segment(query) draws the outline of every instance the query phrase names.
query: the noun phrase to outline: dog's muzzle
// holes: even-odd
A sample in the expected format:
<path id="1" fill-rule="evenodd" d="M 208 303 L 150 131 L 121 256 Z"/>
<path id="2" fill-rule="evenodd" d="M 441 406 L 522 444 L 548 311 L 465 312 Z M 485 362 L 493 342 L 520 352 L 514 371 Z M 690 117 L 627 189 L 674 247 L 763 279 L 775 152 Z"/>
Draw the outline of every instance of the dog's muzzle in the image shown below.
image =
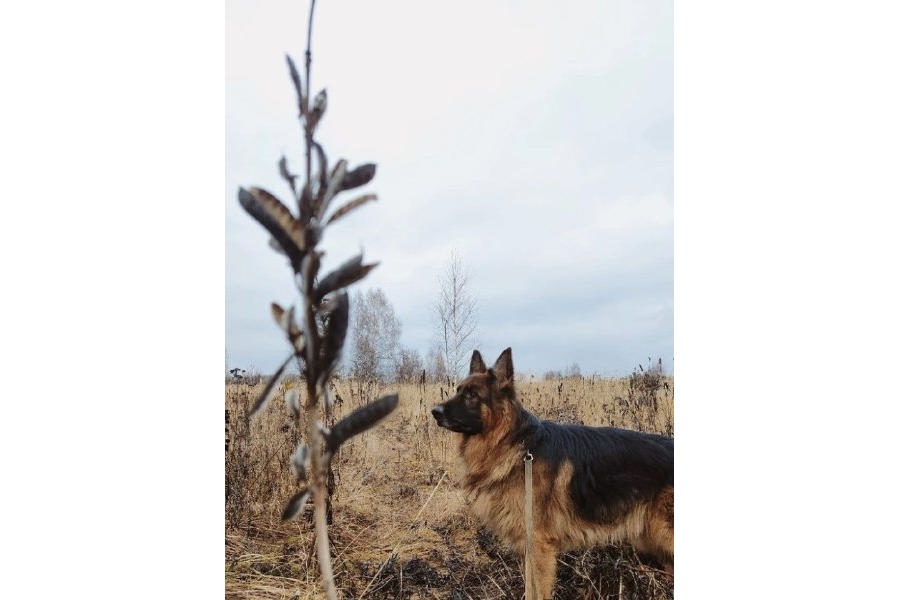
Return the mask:
<path id="1" fill-rule="evenodd" d="M 445 409 L 443 405 L 438 405 L 432 408 L 431 412 L 437 424 L 441 427 L 448 428 L 449 423 L 445 413 Z"/>
<path id="2" fill-rule="evenodd" d="M 477 424 L 470 421 L 461 420 L 454 415 L 448 413 L 444 405 L 437 405 L 431 411 L 436 421 L 437 425 L 450 431 L 469 435 L 473 435 L 481 432 L 480 421 Z"/>

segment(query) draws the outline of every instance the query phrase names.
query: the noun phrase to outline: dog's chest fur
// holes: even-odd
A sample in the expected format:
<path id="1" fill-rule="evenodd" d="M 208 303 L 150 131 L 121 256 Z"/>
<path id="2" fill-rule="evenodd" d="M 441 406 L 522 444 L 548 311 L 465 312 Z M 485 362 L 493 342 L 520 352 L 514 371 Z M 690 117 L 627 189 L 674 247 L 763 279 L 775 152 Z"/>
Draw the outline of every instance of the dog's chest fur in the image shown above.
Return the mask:
<path id="1" fill-rule="evenodd" d="M 500 444 L 484 436 L 474 436 L 460 441 L 460 459 L 463 475 L 462 485 L 471 504 L 471 510 L 498 536 L 520 551 L 524 546 L 524 507 L 525 479 L 524 448 L 519 445 Z M 548 499 L 549 489 L 535 490 L 535 511 L 544 512 L 540 508 Z M 545 465 L 535 464 L 533 469 L 542 469 Z"/>

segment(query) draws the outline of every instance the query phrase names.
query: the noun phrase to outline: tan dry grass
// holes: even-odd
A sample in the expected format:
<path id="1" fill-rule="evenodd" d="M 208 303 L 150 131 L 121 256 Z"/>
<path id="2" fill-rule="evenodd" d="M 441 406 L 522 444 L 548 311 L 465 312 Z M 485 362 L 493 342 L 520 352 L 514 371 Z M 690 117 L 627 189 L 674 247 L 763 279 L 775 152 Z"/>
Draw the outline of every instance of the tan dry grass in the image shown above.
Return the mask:
<path id="1" fill-rule="evenodd" d="M 504 549 L 469 513 L 462 493 L 456 485 L 457 461 L 454 436 L 434 424 L 429 409 L 448 393 L 438 384 L 369 386 L 343 380 L 335 384 L 336 418 L 385 392 L 399 391 L 399 408 L 379 426 L 347 442 L 335 459 L 334 523 L 330 527 L 336 582 L 345 598 L 402 598 L 440 598 L 512 599 L 521 597 L 522 581 L 517 558 Z M 244 415 L 263 385 L 230 384 L 226 388 L 226 408 L 229 412 L 230 450 L 226 456 L 226 597 L 238 599 L 319 598 L 312 522 L 306 518 L 281 524 L 279 513 L 296 486 L 287 464 L 294 445 L 301 440 L 284 404 L 287 382 L 261 416 L 248 423 Z M 564 422 L 620 426 L 672 434 L 673 379 L 664 377 L 665 386 L 653 393 L 656 408 L 634 378 L 592 378 L 542 381 L 524 380 L 517 384 L 522 403 L 538 416 Z M 556 598 L 612 598 L 633 593 L 649 598 L 671 598 L 671 582 L 665 575 L 641 567 L 630 548 L 614 547 L 561 556 Z"/>

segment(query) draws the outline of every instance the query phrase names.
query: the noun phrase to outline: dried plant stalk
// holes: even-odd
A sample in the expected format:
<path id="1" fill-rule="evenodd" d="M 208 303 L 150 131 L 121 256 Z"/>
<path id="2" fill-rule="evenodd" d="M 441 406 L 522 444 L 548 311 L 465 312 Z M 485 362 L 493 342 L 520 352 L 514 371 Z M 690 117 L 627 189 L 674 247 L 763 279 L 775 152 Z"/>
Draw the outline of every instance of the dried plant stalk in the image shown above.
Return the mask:
<path id="1" fill-rule="evenodd" d="M 378 264 L 362 264 L 362 254 L 349 260 L 327 275 L 319 277 L 322 252 L 316 249 L 325 229 L 345 215 L 374 199 L 374 195 L 368 194 L 344 203 L 326 219 L 332 201 L 341 193 L 364 185 L 374 178 L 376 166 L 370 162 L 348 170 L 347 161 L 341 158 L 329 172 L 326 152 L 314 139 L 316 128 L 327 110 L 327 93 L 322 89 L 310 104 L 311 37 L 315 0 L 311 0 L 307 34 L 305 85 L 292 59 L 287 57 L 290 78 L 297 93 L 299 116 L 304 125 L 306 179 L 298 192 L 297 176 L 290 171 L 285 156 L 278 163 L 279 173 L 289 186 L 297 204 L 296 215 L 272 193 L 255 187 L 239 190 L 238 197 L 241 206 L 272 235 L 270 246 L 288 258 L 303 304 L 297 312 L 303 317 L 299 325 L 294 321 L 295 307 L 284 308 L 273 302 L 270 308 L 276 323 L 285 334 L 293 353 L 278 369 L 253 407 L 252 414 L 261 412 L 275 392 L 291 358 L 297 359 L 306 382 L 307 395 L 302 414 L 306 424 L 306 445 L 300 444 L 291 459 L 291 466 L 299 482 L 305 484 L 289 501 L 282 514 L 283 519 L 296 518 L 302 511 L 309 497 L 313 499 L 317 557 L 323 586 L 328 600 L 337 600 L 328 536 L 328 471 L 333 454 L 343 442 L 373 426 L 396 408 L 398 399 L 396 394 L 382 398 L 363 407 L 336 423 L 330 432 L 321 425 L 320 412 L 327 400 L 326 387 L 339 361 L 347 331 L 350 298 L 344 288 L 363 278 Z M 286 403 L 299 421 L 301 416 L 294 393 Z M 320 170 L 314 179 L 312 169 L 313 150 Z"/>

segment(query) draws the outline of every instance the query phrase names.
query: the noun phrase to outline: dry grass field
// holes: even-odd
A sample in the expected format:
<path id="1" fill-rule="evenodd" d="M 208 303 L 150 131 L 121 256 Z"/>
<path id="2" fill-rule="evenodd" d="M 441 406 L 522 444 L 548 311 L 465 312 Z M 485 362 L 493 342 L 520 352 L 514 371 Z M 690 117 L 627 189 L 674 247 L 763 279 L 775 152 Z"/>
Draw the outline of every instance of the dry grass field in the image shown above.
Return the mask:
<path id="1" fill-rule="evenodd" d="M 518 600 L 523 597 L 523 580 L 517 557 L 506 549 L 467 511 L 465 498 L 456 484 L 456 435 L 437 427 L 428 411 L 448 393 L 446 387 L 436 384 L 364 385 L 358 382 L 338 381 L 333 384 L 337 418 L 381 394 L 399 390 L 400 407 L 379 426 L 347 442 L 334 461 L 335 488 L 330 535 L 336 582 L 344 598 Z M 297 382 L 286 382 L 263 414 L 249 421 L 246 414 L 263 385 L 226 384 L 226 540 L 225 563 L 226 597 L 237 599 L 319 599 L 312 521 L 308 513 L 295 521 L 281 523 L 280 512 L 297 487 L 287 463 L 300 434 L 283 402 L 286 391 Z M 563 422 L 618 426 L 673 435 L 673 379 L 650 370 L 622 378 L 570 378 L 545 381 L 526 379 L 516 384 L 524 407 L 541 417 Z M 555 599 L 672 598 L 672 581 L 666 574 L 644 565 L 627 545 L 561 555 Z"/>

